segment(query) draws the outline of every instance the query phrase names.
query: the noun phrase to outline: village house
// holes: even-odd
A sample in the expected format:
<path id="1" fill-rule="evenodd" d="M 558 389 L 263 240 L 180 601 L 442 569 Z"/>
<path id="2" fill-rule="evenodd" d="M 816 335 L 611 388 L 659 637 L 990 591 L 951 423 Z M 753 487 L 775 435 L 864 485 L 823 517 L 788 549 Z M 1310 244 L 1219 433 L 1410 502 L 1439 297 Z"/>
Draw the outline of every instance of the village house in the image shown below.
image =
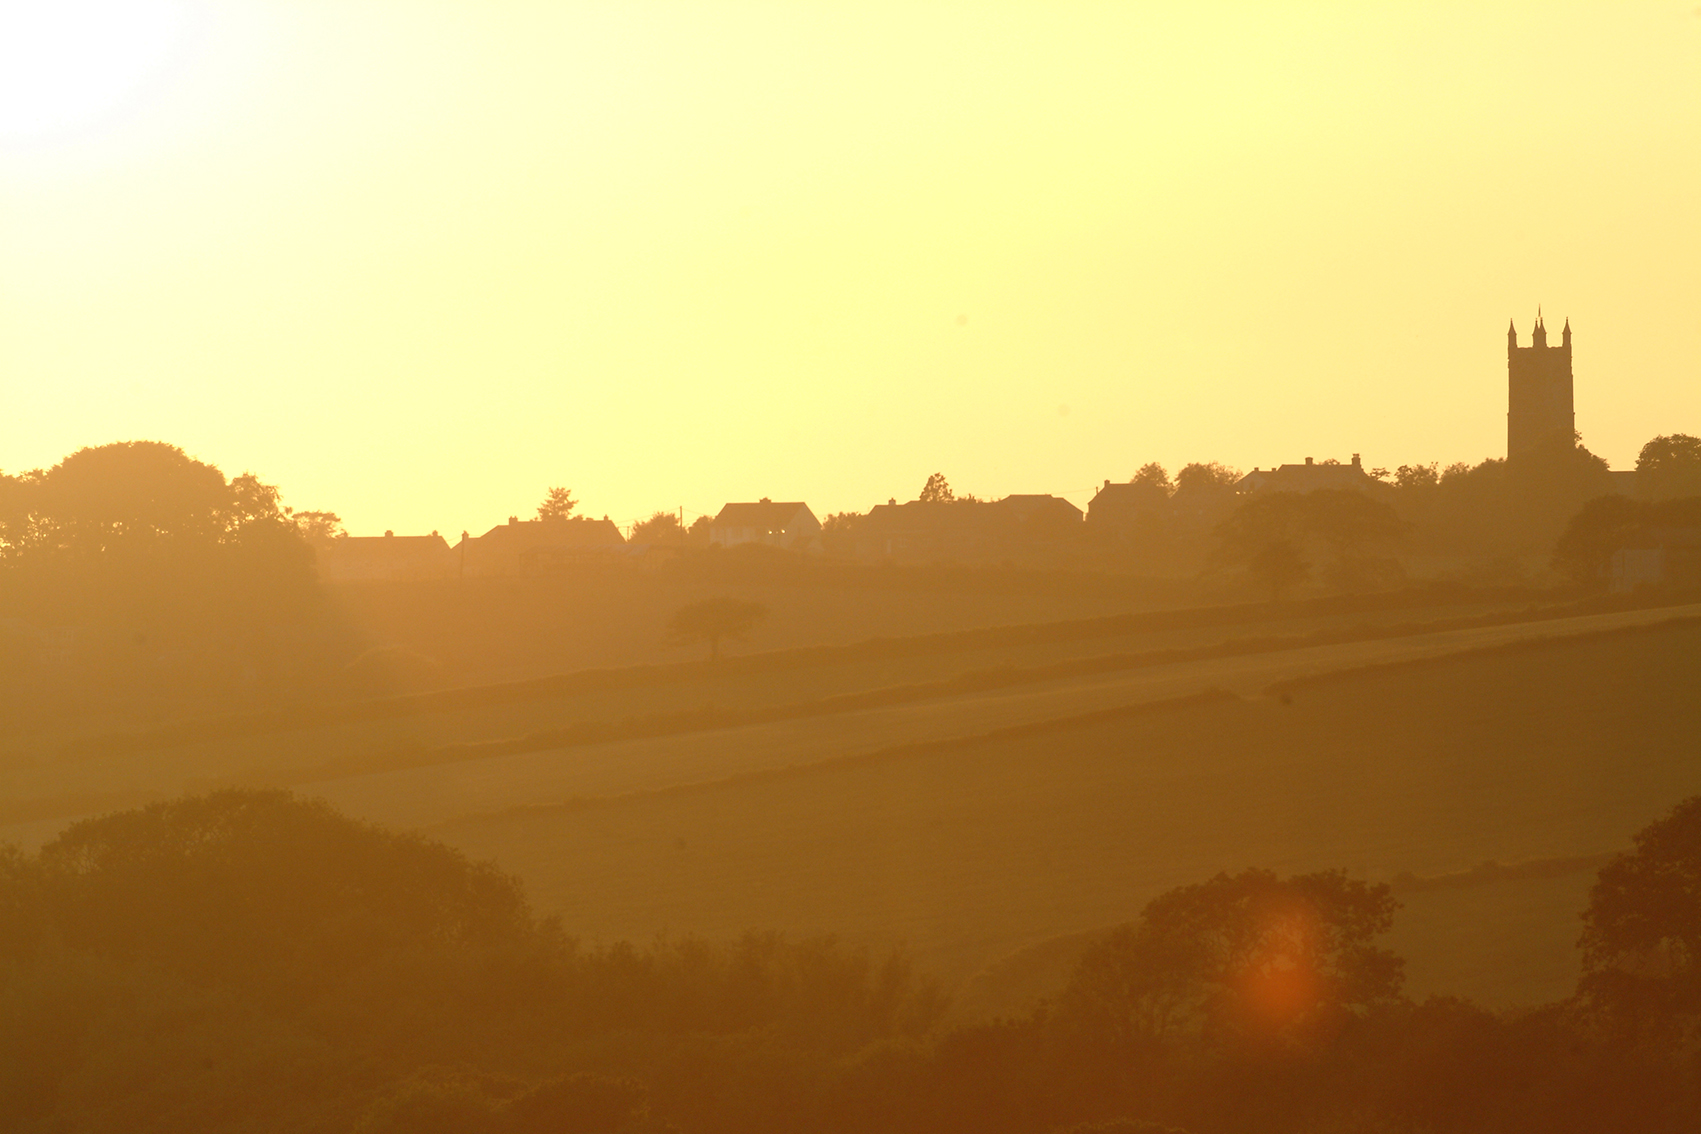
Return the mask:
<path id="1" fill-rule="evenodd" d="M 578 563 L 600 561 L 623 552 L 626 544 L 618 528 L 606 516 L 599 520 L 582 517 L 523 521 L 515 517 L 476 538 L 465 533 L 453 550 L 457 559 L 457 573 L 466 577 L 487 576 L 534 575 Z"/>
<path id="2" fill-rule="evenodd" d="M 316 549 L 317 570 L 321 578 L 329 582 L 368 580 L 407 580 L 449 578 L 457 573 L 455 556 L 446 541 L 436 531 L 426 536 L 397 536 L 387 530 L 382 537 L 341 536 L 318 545 Z"/>
<path id="3" fill-rule="evenodd" d="M 1701 530 L 1693 527 L 1658 526 L 1640 532 L 1611 554 L 1609 570 L 1609 592 L 1616 594 L 1630 594 L 1643 587 L 1657 587 L 1669 585 L 1694 586 L 1701 582 Z"/>
<path id="4" fill-rule="evenodd" d="M 1285 492 L 1306 493 L 1326 489 L 1347 490 L 1365 492 L 1371 491 L 1380 484 L 1363 470 L 1360 454 L 1354 453 L 1348 465 L 1331 459 L 1318 463 L 1308 456 L 1302 464 L 1286 464 L 1267 470 L 1253 469 L 1234 484 L 1234 491 L 1240 495 L 1253 495 L 1268 492 Z"/>
<path id="5" fill-rule="evenodd" d="M 856 557 L 863 562 L 946 562 L 979 563 L 1028 560 L 1052 552 L 1082 531 L 1082 511 L 1069 501 L 1050 495 L 1020 493 L 995 502 L 969 500 L 892 502 L 875 507 L 855 525 Z"/>
<path id="6" fill-rule="evenodd" d="M 1157 518 L 1167 514 L 1170 502 L 1169 493 L 1160 485 L 1149 481 L 1120 483 L 1105 480 L 1102 487 L 1088 504 L 1086 522 L 1096 528 L 1110 529 L 1131 526 L 1147 518 Z"/>
<path id="7" fill-rule="evenodd" d="M 709 540 L 711 545 L 727 548 L 752 543 L 802 551 L 818 550 L 821 525 L 811 510 L 802 502 L 775 502 L 765 497 L 755 503 L 726 503 L 711 522 Z"/>

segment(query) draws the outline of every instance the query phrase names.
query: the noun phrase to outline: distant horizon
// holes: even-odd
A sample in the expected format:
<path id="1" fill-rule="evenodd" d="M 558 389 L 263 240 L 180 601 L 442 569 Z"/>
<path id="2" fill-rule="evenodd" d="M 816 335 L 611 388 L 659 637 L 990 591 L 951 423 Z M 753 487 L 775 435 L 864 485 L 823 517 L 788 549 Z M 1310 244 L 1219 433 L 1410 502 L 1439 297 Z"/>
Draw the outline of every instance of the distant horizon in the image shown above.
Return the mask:
<path id="1" fill-rule="evenodd" d="M 1368 8 L 825 5 L 783 9 L 518 4 L 470 11 L 378 1 L 355 10 L 248 0 L 204 8 L 185 0 L 134 0 L 111 41 L 10 36 L 21 95 L 0 117 L 1 468 L 15 473 L 112 440 L 162 439 L 232 474 L 252 470 L 298 509 L 336 511 L 352 533 L 480 531 L 534 508 L 549 485 L 571 486 L 584 512 L 627 525 L 660 509 L 710 515 L 728 500 L 802 498 L 821 516 L 913 496 L 931 472 L 978 496 L 1051 492 L 1083 507 L 1103 480 L 1125 480 L 1145 462 L 1222 461 L 1243 469 L 1361 453 L 1367 466 L 1480 461 L 1505 454 L 1505 321 L 1573 320 L 1577 426 L 1590 449 L 1624 470 L 1650 437 L 1701 427 L 1701 16 L 1691 3 L 1586 4 L 1555 11 L 1509 4 Z"/>
<path id="2" fill-rule="evenodd" d="M 459 539 L 462 531 L 475 536 L 508 522 L 511 516 L 523 520 L 536 518 L 536 508 L 549 488 L 557 486 L 553 481 L 536 489 L 536 501 L 522 509 L 503 511 L 499 518 L 473 526 L 439 527 L 417 531 L 399 529 L 393 524 L 383 524 L 381 516 L 377 522 L 382 526 L 375 530 L 357 530 L 349 524 L 349 519 L 332 503 L 303 504 L 292 499 L 288 484 L 278 484 L 286 503 L 297 510 L 331 511 L 337 513 L 349 535 L 364 536 L 440 534 L 451 543 Z M 865 505 L 823 508 L 796 494 L 764 492 L 727 497 L 718 504 L 702 510 L 682 505 L 672 507 L 659 506 L 627 518 L 585 507 L 582 499 L 576 499 L 575 517 L 611 520 L 628 537 L 632 526 L 659 511 L 682 513 L 686 527 L 698 516 L 713 517 L 724 504 L 757 500 L 765 496 L 772 499 L 800 499 L 820 518 L 836 512 L 864 513 L 886 500 L 874 499 Z M 1415 457 L 1386 463 L 1373 460 L 1357 449 L 1345 454 L 1330 452 L 1321 455 L 1311 453 L 1269 459 L 1261 463 L 1242 463 L 1219 456 L 1200 456 L 1170 463 L 1159 461 L 1172 476 L 1187 463 L 1217 461 L 1243 473 L 1288 464 L 1302 464 L 1312 459 L 1320 463 L 1332 460 L 1347 464 L 1355 455 L 1360 457 L 1365 470 L 1382 467 L 1392 470 L 1402 464 L 1428 464 L 1432 461 L 1444 468 L 1460 459 L 1473 466 L 1485 460 L 1504 458 L 1504 438 L 1500 451 L 1473 460 L 1462 458 L 1449 459 Z M 1085 487 L 1066 490 L 1027 488 L 1018 487 L 991 493 L 952 483 L 954 490 L 994 500 L 1007 496 L 1027 493 L 1052 495 L 1067 499 L 1085 511 L 1087 504 L 1106 482 L 1129 481 L 1138 466 L 1148 462 L 1139 460 L 1123 475 L 1107 476 Z M 1609 467 L 1616 471 L 1633 470 L 1641 445 L 1655 436 L 1685 431 L 1674 427 L 1657 430 L 1631 447 L 1628 457 L 1622 461 L 1615 461 L 1589 443 L 1588 435 L 1583 435 L 1583 444 L 1598 456 L 1608 460 Z M 90 442 L 90 446 L 119 441 L 160 441 L 184 448 L 189 456 L 198 460 L 208 460 L 168 437 L 123 437 Z M 1518 332 L 1520 345 L 1528 347 L 1533 341 L 1533 330 L 1538 318 L 1546 319 L 1539 314 L 1531 316 L 1523 330 Z M 245 466 L 241 468 L 228 467 L 208 459 L 229 477 L 241 472 L 255 472 L 264 482 L 273 483 L 262 471 Z M 902 502 L 915 499 L 914 495 L 906 496 L 901 493 L 888 493 L 886 498 Z M 1501 397 L 1504 407 L 1505 391 L 1504 356 L 1502 356 Z M 924 474 L 913 488 L 918 495 L 928 474 Z M 17 473 L 25 469 L 0 466 L 0 472 Z M 1584 378 L 1578 376 L 1579 398 L 1584 396 Z M 38 467 L 54 464 L 74 449 Z M 1569 327 L 1569 316 L 1559 319 L 1560 326 Z M 1516 330 L 1518 321 L 1514 315 L 1510 324 Z M 564 484 L 570 491 L 578 492 L 572 484 Z M 1501 414 L 1504 429 L 1504 408 Z"/>

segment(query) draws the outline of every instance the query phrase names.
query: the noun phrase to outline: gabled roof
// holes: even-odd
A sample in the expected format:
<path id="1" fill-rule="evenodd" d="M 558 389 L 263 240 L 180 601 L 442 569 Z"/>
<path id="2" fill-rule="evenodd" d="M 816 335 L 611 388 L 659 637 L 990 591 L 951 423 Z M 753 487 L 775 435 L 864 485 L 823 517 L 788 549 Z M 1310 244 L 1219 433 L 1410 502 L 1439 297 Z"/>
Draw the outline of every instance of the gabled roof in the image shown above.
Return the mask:
<path id="1" fill-rule="evenodd" d="M 1023 519 L 1066 520 L 1081 521 L 1083 512 L 1066 499 L 1049 494 L 1013 494 L 996 502 Z"/>
<path id="2" fill-rule="evenodd" d="M 477 538 L 488 546 L 515 549 L 541 547 L 573 547 L 625 543 L 617 527 L 607 519 L 594 520 L 586 517 L 573 517 L 562 520 L 514 520 L 494 528 Z"/>
<path id="3" fill-rule="evenodd" d="M 1169 500 L 1169 494 L 1159 485 L 1149 482 L 1138 483 L 1130 482 L 1111 482 L 1104 485 L 1095 495 L 1089 506 L 1096 504 L 1119 506 L 1130 506 L 1161 507 Z"/>
<path id="4" fill-rule="evenodd" d="M 1234 485 L 1234 490 L 1242 494 L 1262 490 L 1306 492 L 1322 489 L 1349 489 L 1360 490 L 1377 483 L 1366 474 L 1356 456 L 1351 464 L 1329 463 L 1290 463 L 1268 470 L 1254 469 Z"/>
<path id="5" fill-rule="evenodd" d="M 324 544 L 321 552 L 339 560 L 373 562 L 413 559 L 449 554 L 449 545 L 440 535 L 434 533 L 426 536 L 390 536 L 365 537 L 343 536 Z"/>
<path id="6" fill-rule="evenodd" d="M 874 532 L 919 531 L 937 531 L 982 528 L 992 525 L 1009 525 L 1017 523 L 1017 515 L 1012 510 L 998 507 L 990 502 L 977 500 L 924 501 L 914 500 L 899 504 L 887 504 L 874 506 L 859 525 L 859 529 Z"/>
<path id="7" fill-rule="evenodd" d="M 711 527 L 734 527 L 776 531 L 785 529 L 796 519 L 800 511 L 809 512 L 804 502 L 782 502 L 760 501 L 753 503 L 726 503 L 711 523 Z"/>

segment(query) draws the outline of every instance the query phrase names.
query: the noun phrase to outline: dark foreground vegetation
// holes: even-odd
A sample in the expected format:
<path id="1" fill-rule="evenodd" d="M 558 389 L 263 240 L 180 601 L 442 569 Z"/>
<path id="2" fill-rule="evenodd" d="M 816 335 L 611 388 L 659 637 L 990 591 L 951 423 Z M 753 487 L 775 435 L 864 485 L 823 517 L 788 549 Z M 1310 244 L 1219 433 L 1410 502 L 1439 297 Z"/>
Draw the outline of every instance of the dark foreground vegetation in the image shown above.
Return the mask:
<path id="1" fill-rule="evenodd" d="M 1168 892 L 1088 951 L 1062 994 L 1019 1018 L 945 1028 L 943 997 L 899 956 L 878 959 L 827 940 L 791 941 L 758 933 L 726 945 L 687 940 L 588 948 L 532 913 L 514 880 L 436 843 L 352 822 L 321 805 L 274 792 L 218 792 L 79 823 L 34 854 L 0 854 L 0 1116 L 16 1131 L 982 1131 L 1041 1132 L 1071 1127 L 1205 1131 L 1692 1131 L 1701 1121 L 1701 916 L 1701 798 L 1683 802 L 1601 871 L 1583 927 L 1584 977 L 1569 1001 L 1501 1015 L 1453 999 L 1414 1004 L 1401 996 L 1401 961 L 1376 943 L 1398 912 L 1387 887 L 1328 872 L 1285 878 L 1253 869 Z"/>
<path id="2" fill-rule="evenodd" d="M 1388 888 L 1335 872 L 1223 874 L 1159 895 L 1135 922 L 1097 937 L 1054 997 L 992 1021 L 951 1014 L 938 985 L 906 961 L 819 938 L 659 939 L 644 945 L 582 943 L 579 926 L 536 918 L 514 879 L 441 844 L 363 824 L 281 792 L 224 790 L 78 822 L 32 854 L 0 847 L 0 1131 L 685 1131 L 1012 1131 L 1175 1129 L 1206 1132 L 1693 1130 L 1701 1125 L 1701 799 L 1681 805 L 1602 871 L 1582 930 L 1582 979 L 1566 1001 L 1512 1013 L 1403 994 L 1402 961 L 1381 942 L 1399 911 Z M 1330 591 L 1326 597 L 1202 611 L 1131 614 L 1129 574 L 928 566 L 887 570 L 777 552 L 683 554 L 650 580 L 618 579 L 577 602 L 604 607 L 616 583 L 647 603 L 649 624 L 614 610 L 605 637 L 715 645 L 763 621 L 803 627 L 766 655 L 567 675 L 549 649 L 484 689 L 434 689 L 515 664 L 520 644 L 577 639 L 539 615 L 538 596 L 568 591 L 566 577 L 440 588 L 467 618 L 421 617 L 420 589 L 369 589 L 364 601 L 397 606 L 396 622 L 431 623 L 473 661 L 422 680 L 415 697 L 370 698 L 395 687 L 351 611 L 361 594 L 327 592 L 314 571 L 312 540 L 328 513 L 290 513 L 272 488 L 143 441 L 80 451 L 50 469 L 0 481 L 0 721 L 40 725 L 40 741 L 11 745 L 4 769 L 50 819 L 125 805 L 106 793 L 234 782 L 238 741 L 271 738 L 239 783 L 485 760 L 583 741 L 631 740 L 817 717 L 844 731 L 850 710 L 940 702 L 970 692 L 1401 633 L 1389 612 L 1458 606 L 1430 631 L 1586 612 L 1648 597 L 1602 598 L 1617 552 L 1677 547 L 1698 518 L 1691 480 L 1644 500 L 1596 495 L 1604 469 L 1580 449 L 1555 455 L 1556 468 L 1402 469 L 1383 500 L 1317 493 L 1235 502 L 1183 533 L 1197 552 L 1212 542 L 1241 581 L 1212 601 Z M 1591 709 L 1551 718 L 1485 679 L 1476 732 L 1495 741 L 1508 728 L 1551 776 L 1567 746 L 1530 739 L 1562 726 L 1611 752 L 1635 751 L 1635 712 L 1658 720 L 1668 749 L 1684 741 L 1687 637 L 1647 649 L 1540 690 Z M 1402 592 L 1381 561 L 1402 538 L 1430 551 L 1490 548 L 1507 515 L 1538 516 L 1506 553 L 1542 545 L 1570 586 L 1519 614 L 1534 594 Z M 877 814 L 839 791 L 750 797 L 739 830 L 759 832 L 766 813 L 811 826 L 806 840 L 763 842 L 760 887 L 770 902 L 795 904 L 799 856 L 834 834 L 825 818 L 875 831 Z M 1256 705 L 1222 697 L 1216 723 L 1177 716 L 1174 768 L 1200 775 L 1201 751 L 1281 753 L 1280 737 L 1316 748 L 1307 710 L 1285 695 Z M 512 819 L 558 824 L 556 842 L 532 834 L 525 852 L 554 861 L 549 908 L 663 891 L 592 849 L 570 809 Z M 913 586 L 918 610 L 971 591 L 984 608 L 881 642 L 824 629 L 824 593 Z M 962 824 L 961 853 L 939 859 L 953 890 L 1020 841 L 1010 821 Z M 943 747 L 935 801 L 993 781 L 984 738 Z M 1009 761 L 989 815 L 1036 811 L 1033 753 Z M 743 589 L 764 600 L 706 599 L 723 617 L 668 625 L 656 595 Z M 1086 808 L 1075 795 L 1031 846 L 1100 816 L 1128 829 L 1127 791 Z M 1393 753 L 1421 730 L 1369 701 L 1351 751 L 1376 734 Z M 1398 764 L 1428 771 L 1475 751 L 1440 733 Z M 1040 756 L 1080 744 L 1079 720 L 1020 732 Z M 1073 874 L 997 872 L 999 902 Z M 688 846 L 673 815 L 635 824 L 652 849 Z M 432 714 L 443 732 L 361 732 L 370 723 Z M 723 860 L 692 885 L 725 908 L 733 906 Z M 1235 823 L 1231 792 L 1215 792 L 1207 824 Z M 869 798 L 918 800 L 889 781 L 864 786 Z M 839 614 L 865 638 L 864 604 L 844 602 Z M 1495 790 L 1516 784 L 1529 765 L 1503 761 Z M 1149 816 L 1146 829 L 1171 856 L 1178 842 Z M 1212 774 L 1255 783 L 1259 772 L 1227 764 Z M 1456 691 L 1435 716 L 1456 716 L 1471 698 Z M 1268 638 L 1218 638 L 1255 623 Z M 655 795 L 702 812 L 700 796 Z M 175 753 L 212 744 L 200 763 Z M 1642 701 L 1614 692 L 1634 678 Z"/>

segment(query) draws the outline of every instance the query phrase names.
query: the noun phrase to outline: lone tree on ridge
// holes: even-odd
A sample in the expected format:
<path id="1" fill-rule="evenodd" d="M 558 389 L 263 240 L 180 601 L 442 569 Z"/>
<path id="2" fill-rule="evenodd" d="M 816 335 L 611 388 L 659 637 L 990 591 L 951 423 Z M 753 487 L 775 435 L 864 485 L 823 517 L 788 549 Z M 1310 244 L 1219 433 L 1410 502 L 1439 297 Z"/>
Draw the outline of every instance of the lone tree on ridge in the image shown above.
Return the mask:
<path id="1" fill-rule="evenodd" d="M 742 639 L 752 627 L 766 615 L 767 611 L 761 604 L 727 597 L 718 597 L 693 603 L 681 608 L 669 619 L 666 639 L 672 644 L 682 646 L 705 640 L 710 644 L 710 662 L 717 660 L 719 643 L 722 638 Z"/>

